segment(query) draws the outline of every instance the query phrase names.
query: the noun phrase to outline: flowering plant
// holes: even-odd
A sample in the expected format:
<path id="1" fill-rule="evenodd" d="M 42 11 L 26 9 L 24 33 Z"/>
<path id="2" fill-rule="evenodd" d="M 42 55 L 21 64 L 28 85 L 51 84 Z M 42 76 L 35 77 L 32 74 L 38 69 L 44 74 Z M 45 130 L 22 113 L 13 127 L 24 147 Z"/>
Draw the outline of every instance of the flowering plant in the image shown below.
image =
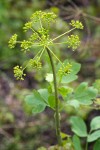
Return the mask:
<path id="1" fill-rule="evenodd" d="M 71 118 L 72 130 L 76 135 L 73 137 L 73 143 L 70 137 L 71 136 L 69 136 L 65 134 L 60 131 L 60 113 L 63 108 L 63 104 L 65 103 L 72 106 L 76 109 L 82 105 L 90 105 L 93 103 L 93 99 L 95 98 L 97 94 L 97 90 L 93 87 L 88 87 L 88 84 L 85 82 L 81 83 L 75 90 L 65 85 L 77 79 L 77 73 L 79 72 L 80 68 L 80 64 L 75 62 L 70 62 L 66 59 L 63 63 L 54 52 L 52 47 L 57 44 L 66 44 L 69 48 L 73 50 L 73 51 L 77 49 L 80 44 L 79 36 L 77 35 L 72 35 L 74 34 L 67 36 L 67 37 L 66 41 L 62 42 L 56 42 L 58 39 L 59 41 L 62 36 L 66 36 L 69 33 L 76 29 L 83 29 L 83 26 L 81 22 L 72 20 L 70 24 L 71 28 L 71 29 L 52 39 L 50 35 L 50 28 L 52 23 L 55 23 L 57 16 L 52 12 L 48 12 L 36 11 L 36 12 L 32 14 L 29 21 L 24 25 L 23 30 L 24 32 L 28 32 L 29 37 L 28 40 L 24 39 L 25 40 L 19 41 L 16 39 L 18 38 L 17 34 L 15 34 L 10 38 L 9 43 L 9 48 L 13 48 L 17 45 L 15 44 L 20 44 L 21 50 L 26 53 L 31 51 L 34 47 L 38 47 L 38 50 L 35 56 L 29 60 L 25 66 L 18 66 L 18 65 L 14 67 L 14 76 L 15 76 L 17 80 L 23 80 L 26 75 L 24 72 L 27 66 L 28 67 L 32 69 L 41 69 L 43 65 L 41 60 L 44 53 L 47 53 L 49 58 L 52 70 L 52 73 L 48 73 L 46 77 L 46 79 L 49 83 L 48 87 L 44 89 L 34 90 L 32 94 L 31 95 L 27 95 L 25 98 L 26 103 L 33 106 L 32 111 L 34 114 L 39 113 L 45 110 L 46 107 L 49 107 L 54 110 L 55 114 L 54 116 L 55 118 L 56 133 L 58 142 L 58 145 L 67 150 L 68 148 L 73 150 L 73 149 L 77 150 L 77 145 L 79 148 L 78 150 L 81 150 L 80 141 L 76 134 L 80 137 L 88 137 L 87 143 L 91 141 L 91 136 L 93 135 L 87 133 L 85 124 L 82 119 L 75 117 Z M 77 123 L 78 121 L 82 125 L 84 129 L 84 133 L 80 133 L 80 127 Z M 55 58 L 58 62 L 57 66 L 55 68 L 54 60 Z M 61 95 L 62 99 L 64 100 L 63 102 L 59 99 L 59 95 Z M 67 140 L 63 141 L 63 136 L 67 137 Z M 77 125 L 75 127 L 74 123 L 74 121 Z M 96 139 L 100 136 L 97 136 L 97 134 L 95 139 Z M 83 134 L 82 136 L 80 135 Z"/>

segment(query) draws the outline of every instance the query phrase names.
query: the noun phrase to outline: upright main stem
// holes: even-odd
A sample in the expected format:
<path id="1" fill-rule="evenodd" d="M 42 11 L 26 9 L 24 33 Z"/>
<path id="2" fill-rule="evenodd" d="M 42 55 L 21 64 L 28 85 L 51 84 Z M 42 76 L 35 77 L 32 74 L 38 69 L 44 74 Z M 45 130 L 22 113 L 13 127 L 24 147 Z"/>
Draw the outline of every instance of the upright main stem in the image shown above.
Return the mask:
<path id="1" fill-rule="evenodd" d="M 59 104 L 58 97 L 57 84 L 56 77 L 56 73 L 53 60 L 52 57 L 52 56 L 48 48 L 47 47 L 47 52 L 49 57 L 52 68 L 54 83 L 55 97 L 55 119 L 56 129 L 56 133 L 59 147 L 60 146 L 62 145 L 62 141 L 60 133 L 60 124 L 59 111 Z"/>

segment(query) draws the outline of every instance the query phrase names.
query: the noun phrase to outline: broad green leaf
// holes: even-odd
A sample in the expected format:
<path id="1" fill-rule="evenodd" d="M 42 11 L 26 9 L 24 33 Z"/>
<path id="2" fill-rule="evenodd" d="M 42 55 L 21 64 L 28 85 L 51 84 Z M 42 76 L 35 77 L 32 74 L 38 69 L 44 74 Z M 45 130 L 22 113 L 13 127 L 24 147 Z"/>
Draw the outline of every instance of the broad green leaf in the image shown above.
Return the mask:
<path id="1" fill-rule="evenodd" d="M 75 150 L 82 150 L 81 144 L 80 140 L 78 136 L 74 135 L 72 141 L 73 141 L 74 149 Z"/>
<path id="2" fill-rule="evenodd" d="M 71 74 L 76 74 L 80 71 L 81 65 L 81 64 L 75 62 L 71 62 L 72 66 L 71 70 L 72 68 Z"/>
<path id="3" fill-rule="evenodd" d="M 35 104 L 34 99 L 34 95 L 33 94 L 25 96 L 25 102 L 30 105 L 34 105 Z"/>
<path id="4" fill-rule="evenodd" d="M 47 73 L 46 78 L 47 81 L 49 82 L 53 82 L 53 74 L 51 73 Z"/>
<path id="5" fill-rule="evenodd" d="M 100 138 L 99 141 L 98 139 L 94 145 L 93 150 L 98 150 L 99 147 L 100 149 Z"/>
<path id="6" fill-rule="evenodd" d="M 55 98 L 52 94 L 50 97 L 49 95 L 48 102 L 49 106 L 54 109 L 55 107 Z"/>
<path id="7" fill-rule="evenodd" d="M 44 100 L 41 96 L 38 91 L 34 90 L 33 93 L 34 94 L 29 95 L 28 94 L 25 98 L 26 103 L 31 105 L 35 105 L 42 104 L 46 105 L 45 101 Z"/>
<path id="8" fill-rule="evenodd" d="M 75 109 L 79 108 L 80 104 L 77 100 L 71 100 L 67 102 L 67 104 L 73 106 Z"/>
<path id="9" fill-rule="evenodd" d="M 88 83 L 86 82 L 81 83 L 76 89 L 75 92 L 76 96 L 77 95 L 81 94 L 79 93 L 87 89 Z"/>
<path id="10" fill-rule="evenodd" d="M 42 112 L 45 108 L 47 104 L 44 99 L 43 96 L 42 98 L 38 91 L 34 90 L 33 93 L 34 94 L 29 95 L 28 94 L 25 98 L 26 103 L 32 106 L 32 111 L 34 114 Z"/>
<path id="11" fill-rule="evenodd" d="M 92 120 L 90 125 L 91 127 L 91 131 L 96 130 L 100 128 L 100 116 L 98 116 L 93 119 Z"/>
<path id="12" fill-rule="evenodd" d="M 94 87 L 88 87 L 88 84 L 85 82 L 84 82 L 80 84 L 75 91 L 74 98 L 74 99 L 78 100 L 81 104 L 85 105 L 89 105 L 93 103 L 93 100 L 96 96 L 98 92 Z"/>
<path id="13" fill-rule="evenodd" d="M 70 119 L 71 127 L 73 132 L 80 137 L 87 137 L 87 130 L 86 125 L 83 119 L 79 117 L 71 117 Z"/>
<path id="14" fill-rule="evenodd" d="M 65 77 L 65 74 L 62 78 L 61 83 L 69 83 L 77 79 L 79 77 L 77 75 L 71 74 L 67 74 Z"/>
<path id="15" fill-rule="evenodd" d="M 90 142 L 92 142 L 98 139 L 99 137 L 100 139 L 100 130 L 98 130 L 88 135 L 87 141 Z"/>
<path id="16" fill-rule="evenodd" d="M 42 98 L 44 99 L 45 103 L 49 104 L 48 103 L 48 100 L 49 94 L 47 89 L 39 89 L 38 91 Z"/>
<path id="17" fill-rule="evenodd" d="M 32 108 L 32 112 L 33 114 L 42 113 L 40 112 L 44 111 L 45 107 L 46 107 L 46 105 L 42 105 L 40 104 L 35 106 Z"/>

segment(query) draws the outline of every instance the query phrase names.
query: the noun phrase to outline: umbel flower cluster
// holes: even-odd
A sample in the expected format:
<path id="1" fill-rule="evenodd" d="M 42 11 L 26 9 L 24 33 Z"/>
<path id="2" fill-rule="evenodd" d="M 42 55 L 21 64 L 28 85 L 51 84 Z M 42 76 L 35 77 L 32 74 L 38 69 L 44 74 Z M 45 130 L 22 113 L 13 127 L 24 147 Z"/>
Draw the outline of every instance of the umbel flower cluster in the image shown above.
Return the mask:
<path id="1" fill-rule="evenodd" d="M 53 39 L 50 38 L 50 27 L 52 23 L 56 21 L 57 16 L 52 12 L 48 12 L 36 11 L 36 12 L 32 14 L 29 21 L 24 25 L 23 30 L 25 32 L 29 32 L 29 36 L 28 40 L 25 39 L 21 41 L 17 41 L 17 34 L 14 34 L 10 39 L 8 43 L 10 48 L 14 48 L 18 42 L 19 45 L 20 43 L 20 47 L 22 51 L 26 53 L 27 52 L 32 50 L 34 46 L 35 47 L 38 47 L 38 51 L 35 57 L 34 58 L 29 60 L 26 66 L 23 67 L 19 66 L 15 66 L 14 69 L 14 76 L 16 77 L 17 81 L 18 79 L 23 80 L 25 75 L 24 71 L 26 68 L 27 67 L 34 69 L 41 69 L 42 65 L 41 60 L 41 58 L 44 52 L 48 49 L 53 56 L 61 63 L 61 67 L 59 71 L 62 75 L 65 74 L 69 74 L 71 71 L 71 67 L 73 66 L 69 63 L 66 65 L 63 64 L 52 50 L 51 47 L 52 45 L 59 44 L 54 41 L 67 34 L 75 29 L 83 29 L 83 26 L 81 22 L 72 20 L 70 24 L 70 25 L 72 28 L 68 31 L 58 36 Z M 66 42 L 63 42 L 69 47 L 67 48 L 72 48 L 74 51 L 79 46 L 80 42 L 78 35 L 70 35 L 69 37 L 68 35 Z M 62 43 L 58 43 L 60 44 L 62 44 Z"/>
<path id="2" fill-rule="evenodd" d="M 10 39 L 8 43 L 10 48 L 14 48 L 16 44 L 17 40 L 17 34 L 14 34 Z"/>
<path id="3" fill-rule="evenodd" d="M 60 67 L 59 71 L 60 75 L 64 75 L 72 73 L 71 72 L 72 64 L 68 63 L 67 63 L 66 67 L 63 62 L 63 66 Z"/>

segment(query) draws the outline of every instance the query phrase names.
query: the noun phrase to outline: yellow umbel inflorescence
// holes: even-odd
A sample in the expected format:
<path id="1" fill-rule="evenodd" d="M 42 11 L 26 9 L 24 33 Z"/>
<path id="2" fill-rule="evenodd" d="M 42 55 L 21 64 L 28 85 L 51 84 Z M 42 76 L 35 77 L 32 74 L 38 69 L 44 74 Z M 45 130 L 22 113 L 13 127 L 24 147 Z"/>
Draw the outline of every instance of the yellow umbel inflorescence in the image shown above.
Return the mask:
<path id="1" fill-rule="evenodd" d="M 68 63 L 66 65 L 62 63 L 56 55 L 52 50 L 53 45 L 59 44 L 63 44 L 63 43 L 67 44 L 68 49 L 69 48 L 73 48 L 71 49 L 76 50 L 80 44 L 80 41 L 78 35 L 73 35 L 67 36 L 67 41 L 59 42 L 60 41 L 54 42 L 59 39 L 63 36 L 69 33 L 75 29 L 83 29 L 83 26 L 81 22 L 72 20 L 70 24 L 72 27 L 72 29 L 63 33 L 60 35 L 52 39 L 51 39 L 50 35 L 51 35 L 50 31 L 51 23 L 53 23 L 57 20 L 56 19 L 57 16 L 52 12 L 36 11 L 36 12 L 32 14 L 29 21 L 24 24 L 23 29 L 25 33 L 26 31 L 28 36 L 29 35 L 28 39 L 24 39 L 20 41 L 17 41 L 17 34 L 14 34 L 10 39 L 8 43 L 10 48 L 14 48 L 16 44 L 16 43 L 20 44 L 20 47 L 23 52 L 25 52 L 32 51 L 37 49 L 37 52 L 33 59 L 29 59 L 27 62 L 27 64 L 25 64 L 23 68 L 19 66 L 15 66 L 14 69 L 14 76 L 16 77 L 17 81 L 18 79 L 23 80 L 25 75 L 23 72 L 27 67 L 33 69 L 41 69 L 42 65 L 42 64 L 40 61 L 41 58 L 44 52 L 48 49 L 50 52 L 57 60 L 59 62 L 62 64 L 61 67 L 58 72 L 61 74 L 69 74 L 71 71 L 72 64 Z"/>

